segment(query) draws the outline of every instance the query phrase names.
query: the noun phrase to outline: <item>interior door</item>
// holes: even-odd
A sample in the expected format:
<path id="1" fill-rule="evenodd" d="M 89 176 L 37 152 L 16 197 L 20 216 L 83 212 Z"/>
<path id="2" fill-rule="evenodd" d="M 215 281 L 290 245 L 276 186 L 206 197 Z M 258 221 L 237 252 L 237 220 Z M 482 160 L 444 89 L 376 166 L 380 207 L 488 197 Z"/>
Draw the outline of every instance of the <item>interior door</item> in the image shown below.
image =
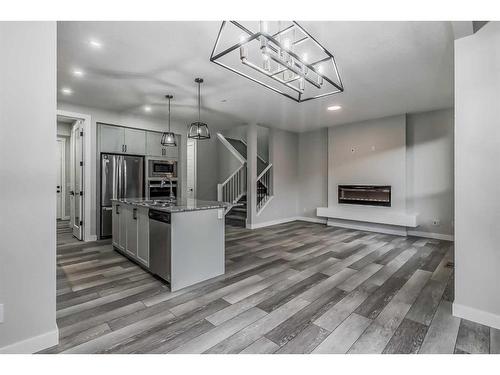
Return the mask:
<path id="1" fill-rule="evenodd" d="M 83 222 L 83 145 L 83 134 L 82 123 L 79 119 L 73 126 L 71 136 L 72 155 L 71 176 L 72 183 L 71 200 L 71 219 L 73 234 L 77 239 L 82 240 L 83 238 L 83 232 L 82 228 Z"/>
<path id="2" fill-rule="evenodd" d="M 186 182 L 187 189 L 187 198 L 195 198 L 196 194 L 196 142 L 193 140 L 188 140 L 187 147 L 187 184 Z"/>
<path id="3" fill-rule="evenodd" d="M 63 199 L 65 198 L 63 194 L 63 184 L 65 183 L 63 179 L 64 169 L 64 141 L 60 139 L 57 139 L 57 172 L 56 193 L 57 215 L 57 219 L 61 219 L 65 216 L 64 211 L 64 204 Z"/>

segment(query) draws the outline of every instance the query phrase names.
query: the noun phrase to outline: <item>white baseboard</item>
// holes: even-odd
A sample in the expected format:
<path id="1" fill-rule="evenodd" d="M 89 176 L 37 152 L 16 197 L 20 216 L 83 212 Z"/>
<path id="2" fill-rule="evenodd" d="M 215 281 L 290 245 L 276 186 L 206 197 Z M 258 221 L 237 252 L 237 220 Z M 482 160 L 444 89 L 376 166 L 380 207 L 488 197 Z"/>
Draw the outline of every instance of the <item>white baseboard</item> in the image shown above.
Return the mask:
<path id="1" fill-rule="evenodd" d="M 407 232 L 405 227 L 390 227 L 386 225 L 380 224 L 370 223 L 370 225 L 366 225 L 362 223 L 358 222 L 352 222 L 340 221 L 333 219 L 328 219 L 327 225 L 332 226 L 344 228 L 373 232 L 386 234 L 403 236 L 407 236 Z"/>
<path id="2" fill-rule="evenodd" d="M 407 231 L 408 235 L 420 237 L 435 239 L 441 240 L 454 241 L 454 236 L 445 234 L 427 232 L 419 231 L 409 230 Z"/>
<path id="3" fill-rule="evenodd" d="M 463 305 L 455 303 L 453 303 L 452 308 L 452 314 L 457 317 L 462 318 L 476 322 L 493 328 L 500 329 L 500 315 L 498 315 Z"/>
<path id="4" fill-rule="evenodd" d="M 247 223 L 246 227 L 249 229 L 256 229 L 285 223 L 296 221 L 296 217 L 291 217 L 289 218 L 280 219 L 259 223 L 251 224 Z"/>
<path id="5" fill-rule="evenodd" d="M 308 222 L 322 224 L 327 224 L 327 219 L 317 218 L 301 216 L 297 216 L 295 219 L 299 221 L 303 221 Z"/>
<path id="6" fill-rule="evenodd" d="M 55 330 L 33 337 L 14 343 L 4 347 L 0 348 L 0 354 L 31 354 L 56 345 L 59 343 L 59 334 L 57 326 Z"/>

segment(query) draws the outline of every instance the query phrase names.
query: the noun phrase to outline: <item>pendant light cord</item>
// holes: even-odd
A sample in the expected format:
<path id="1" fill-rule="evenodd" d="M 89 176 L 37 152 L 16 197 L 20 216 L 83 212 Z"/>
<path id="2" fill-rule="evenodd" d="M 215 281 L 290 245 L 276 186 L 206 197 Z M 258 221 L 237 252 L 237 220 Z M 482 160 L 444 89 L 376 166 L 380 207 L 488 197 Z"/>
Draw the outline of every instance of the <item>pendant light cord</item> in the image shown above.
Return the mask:
<path id="1" fill-rule="evenodd" d="M 169 96 L 168 101 L 168 120 L 169 130 L 169 134 L 171 131 L 171 112 L 170 105 L 171 99 Z"/>
<path id="2" fill-rule="evenodd" d="M 201 104 L 201 82 L 198 82 L 198 107 L 199 121 L 197 122 L 201 122 Z"/>

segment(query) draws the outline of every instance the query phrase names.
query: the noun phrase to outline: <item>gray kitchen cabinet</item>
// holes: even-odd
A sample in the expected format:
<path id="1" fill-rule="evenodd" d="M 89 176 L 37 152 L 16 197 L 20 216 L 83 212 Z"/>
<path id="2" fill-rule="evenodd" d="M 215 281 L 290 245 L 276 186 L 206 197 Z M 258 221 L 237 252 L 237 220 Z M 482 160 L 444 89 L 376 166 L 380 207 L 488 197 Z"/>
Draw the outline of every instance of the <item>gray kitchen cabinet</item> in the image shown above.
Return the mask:
<path id="1" fill-rule="evenodd" d="M 141 155 L 146 155 L 146 133 L 144 130 L 140 130 L 128 128 L 124 128 L 124 145 L 125 147 L 124 152 L 128 154 Z"/>
<path id="2" fill-rule="evenodd" d="M 115 126 L 111 126 L 102 124 L 100 126 L 100 144 L 101 152 L 120 153 L 124 152 L 124 133 L 123 128 Z"/>
<path id="3" fill-rule="evenodd" d="M 113 202 L 112 240 L 113 246 L 125 254 L 132 259 L 141 263 L 149 268 L 149 223 L 148 208 L 134 207 L 130 205 Z"/>
<path id="4" fill-rule="evenodd" d="M 138 243 L 138 220 L 137 213 L 138 209 L 134 207 L 128 207 L 127 211 L 126 220 L 127 221 L 126 228 L 126 252 L 135 259 L 137 257 Z"/>
<path id="5" fill-rule="evenodd" d="M 100 151 L 102 152 L 141 155 L 146 155 L 146 131 L 136 129 L 100 124 Z"/>
<path id="6" fill-rule="evenodd" d="M 120 204 L 114 203 L 113 202 L 112 209 L 112 242 L 113 246 L 118 247 L 119 247 L 120 228 L 119 221 L 119 217 L 121 206 Z"/>
<path id="7" fill-rule="evenodd" d="M 145 265 L 149 267 L 149 223 L 148 208 L 138 208 L 137 214 L 138 220 L 137 231 L 138 229 L 138 237 L 137 246 L 138 244 L 137 253 L 137 259 Z"/>
<path id="8" fill-rule="evenodd" d="M 165 147 L 165 156 L 169 158 L 173 158 L 177 159 L 178 157 L 178 150 L 180 142 L 180 138 L 177 134 L 176 136 L 176 140 L 177 146 L 175 147 Z"/>
<path id="9" fill-rule="evenodd" d="M 177 147 L 170 147 L 162 146 L 161 143 L 162 133 L 154 132 L 146 132 L 146 154 L 149 156 L 156 156 L 174 158 L 178 158 L 178 153 L 179 137 L 180 136 L 176 135 L 177 143 Z"/>
<path id="10" fill-rule="evenodd" d="M 123 251 L 125 251 L 127 246 L 127 228 L 128 218 L 131 214 L 131 207 L 127 205 L 120 205 L 120 208 L 118 216 L 119 233 L 118 238 L 118 248 Z"/>
<path id="11" fill-rule="evenodd" d="M 148 131 L 146 134 L 146 154 L 149 156 L 163 156 L 164 152 L 164 148 L 166 148 L 161 145 L 161 141 L 162 133 Z"/>
<path id="12" fill-rule="evenodd" d="M 129 206 L 116 203 L 113 203 L 112 226 L 112 242 L 115 247 L 124 252 L 126 248 L 127 224 L 127 218 L 131 210 Z"/>

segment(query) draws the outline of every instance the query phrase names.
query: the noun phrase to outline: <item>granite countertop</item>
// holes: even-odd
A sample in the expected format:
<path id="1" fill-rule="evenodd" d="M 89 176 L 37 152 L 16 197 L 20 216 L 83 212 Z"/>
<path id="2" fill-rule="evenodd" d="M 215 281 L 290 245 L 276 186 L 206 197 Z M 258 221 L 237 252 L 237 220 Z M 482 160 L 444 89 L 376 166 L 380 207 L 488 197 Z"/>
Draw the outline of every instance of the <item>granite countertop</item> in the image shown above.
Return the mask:
<path id="1" fill-rule="evenodd" d="M 180 212 L 203 210 L 225 208 L 230 206 L 230 203 L 215 201 L 208 201 L 191 198 L 172 200 L 167 197 L 161 197 L 156 199 L 136 198 L 116 199 L 112 199 L 112 201 L 140 207 L 146 207 L 152 209 L 173 213 Z"/>

